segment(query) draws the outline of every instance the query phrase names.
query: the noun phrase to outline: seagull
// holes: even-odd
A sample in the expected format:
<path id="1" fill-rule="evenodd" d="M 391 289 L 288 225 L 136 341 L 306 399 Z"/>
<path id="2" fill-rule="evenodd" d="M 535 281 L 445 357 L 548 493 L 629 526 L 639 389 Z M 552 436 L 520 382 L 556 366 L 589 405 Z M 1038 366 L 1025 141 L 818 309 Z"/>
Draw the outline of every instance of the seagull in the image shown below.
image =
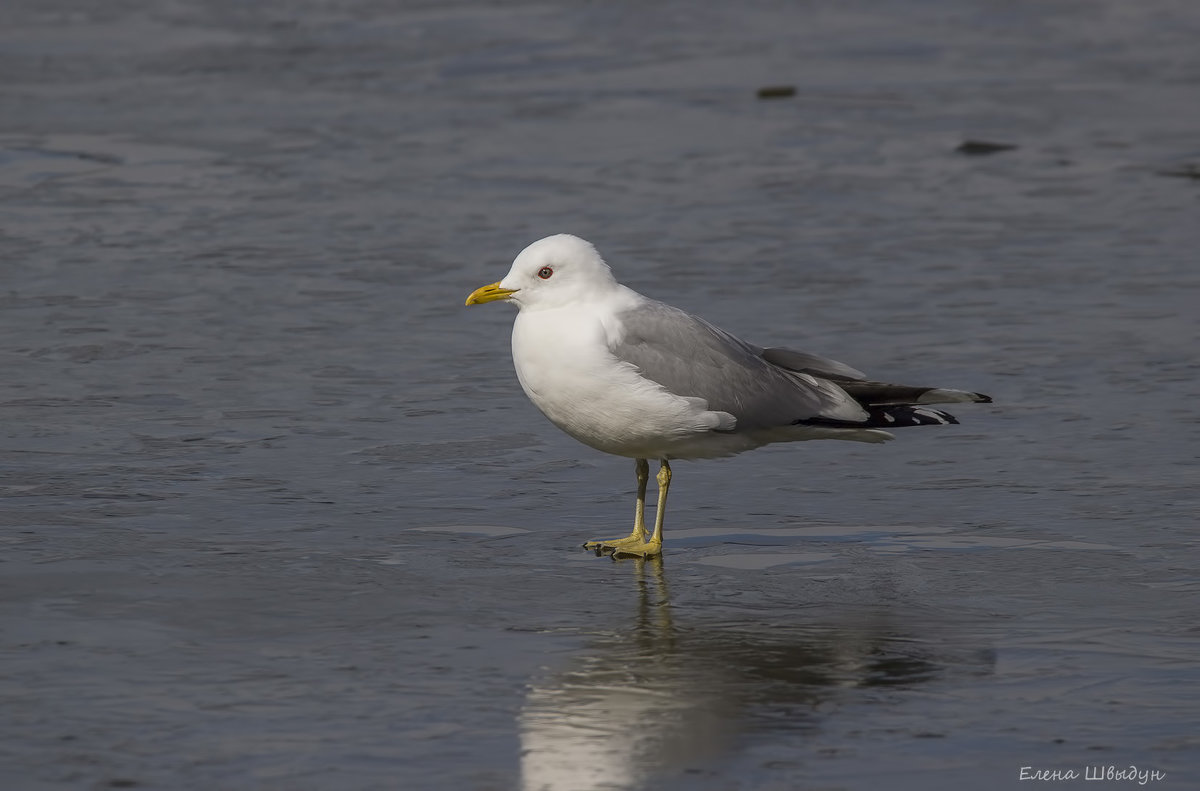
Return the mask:
<path id="1" fill-rule="evenodd" d="M 848 365 L 812 353 L 750 344 L 692 314 L 642 295 L 618 282 L 593 244 L 571 234 L 556 234 L 534 242 L 518 254 L 504 279 L 477 289 L 467 297 L 466 306 L 504 300 L 518 307 L 510 344 L 517 377 L 526 395 L 549 420 L 573 438 L 602 452 L 634 459 L 637 487 L 634 528 L 628 537 L 587 541 L 584 546 L 601 556 L 650 558 L 661 555 L 667 496 L 672 475 L 670 460 L 726 457 L 776 442 L 830 439 L 877 443 L 894 439 L 887 429 L 958 423 L 952 415 L 926 405 L 942 403 L 991 403 L 990 396 L 961 390 L 889 384 L 872 380 Z M 650 459 L 658 460 L 658 495 L 653 533 L 647 529 L 644 512 Z"/>

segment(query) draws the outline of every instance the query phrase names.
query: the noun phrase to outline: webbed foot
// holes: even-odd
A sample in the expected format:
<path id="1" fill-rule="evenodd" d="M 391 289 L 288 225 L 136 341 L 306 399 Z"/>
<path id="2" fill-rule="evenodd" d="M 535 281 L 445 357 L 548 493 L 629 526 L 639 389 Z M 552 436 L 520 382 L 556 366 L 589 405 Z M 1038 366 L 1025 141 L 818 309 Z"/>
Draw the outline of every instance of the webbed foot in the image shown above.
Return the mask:
<path id="1" fill-rule="evenodd" d="M 635 529 L 628 537 L 620 538 L 588 541 L 583 544 L 584 548 L 594 551 L 596 555 L 611 554 L 626 548 L 632 548 L 647 544 L 647 534 L 644 529 L 640 530 Z"/>

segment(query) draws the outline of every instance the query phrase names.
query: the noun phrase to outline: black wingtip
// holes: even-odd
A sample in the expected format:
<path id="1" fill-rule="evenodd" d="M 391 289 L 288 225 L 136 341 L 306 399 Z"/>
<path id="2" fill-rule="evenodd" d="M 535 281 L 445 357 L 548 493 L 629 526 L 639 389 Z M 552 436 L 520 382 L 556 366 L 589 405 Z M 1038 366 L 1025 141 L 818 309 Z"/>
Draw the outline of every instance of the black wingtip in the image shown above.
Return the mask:
<path id="1" fill-rule="evenodd" d="M 922 406 L 900 405 L 884 405 L 866 407 L 870 418 L 869 425 L 873 427 L 888 428 L 897 428 L 911 426 L 936 425 L 958 424 L 958 420 L 951 414 L 944 411 Z"/>
<path id="2" fill-rule="evenodd" d="M 865 422 L 857 422 L 821 417 L 808 418 L 794 421 L 792 425 L 802 425 L 844 428 L 878 428 L 889 429 L 913 426 L 959 424 L 959 422 L 952 414 L 925 406 L 905 405 L 874 405 L 865 407 L 869 417 Z"/>

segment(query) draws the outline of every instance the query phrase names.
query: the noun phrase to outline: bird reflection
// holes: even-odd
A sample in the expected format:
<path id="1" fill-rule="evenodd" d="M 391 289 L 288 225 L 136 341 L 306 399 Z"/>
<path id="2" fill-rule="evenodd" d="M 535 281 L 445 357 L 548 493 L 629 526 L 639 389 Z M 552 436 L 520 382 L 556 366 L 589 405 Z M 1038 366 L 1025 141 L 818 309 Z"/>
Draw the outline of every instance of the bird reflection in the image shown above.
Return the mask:
<path id="1" fill-rule="evenodd" d="M 817 727 L 823 705 L 852 688 L 920 683 L 941 676 L 949 660 L 977 672 L 990 672 L 993 659 L 989 651 L 964 651 L 896 634 L 884 618 L 834 626 L 818 624 L 715 623 L 683 626 L 674 623 L 661 557 L 634 561 L 638 609 L 631 628 L 598 638 L 560 670 L 531 683 L 519 719 L 522 791 L 578 791 L 646 788 L 665 773 L 700 772 L 736 748 L 746 731 L 760 727 L 802 730 Z"/>

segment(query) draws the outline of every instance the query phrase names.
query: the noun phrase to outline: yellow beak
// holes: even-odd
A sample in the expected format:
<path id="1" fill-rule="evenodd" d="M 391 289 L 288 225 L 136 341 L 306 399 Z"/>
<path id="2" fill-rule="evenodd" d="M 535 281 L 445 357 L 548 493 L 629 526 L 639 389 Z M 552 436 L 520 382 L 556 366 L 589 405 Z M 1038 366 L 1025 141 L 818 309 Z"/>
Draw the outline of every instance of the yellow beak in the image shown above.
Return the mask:
<path id="1" fill-rule="evenodd" d="M 501 300 L 508 299 L 512 293 L 516 293 L 517 289 L 505 289 L 500 287 L 500 283 L 498 282 L 481 287 L 472 292 L 468 297 L 465 304 L 468 306 Z"/>

